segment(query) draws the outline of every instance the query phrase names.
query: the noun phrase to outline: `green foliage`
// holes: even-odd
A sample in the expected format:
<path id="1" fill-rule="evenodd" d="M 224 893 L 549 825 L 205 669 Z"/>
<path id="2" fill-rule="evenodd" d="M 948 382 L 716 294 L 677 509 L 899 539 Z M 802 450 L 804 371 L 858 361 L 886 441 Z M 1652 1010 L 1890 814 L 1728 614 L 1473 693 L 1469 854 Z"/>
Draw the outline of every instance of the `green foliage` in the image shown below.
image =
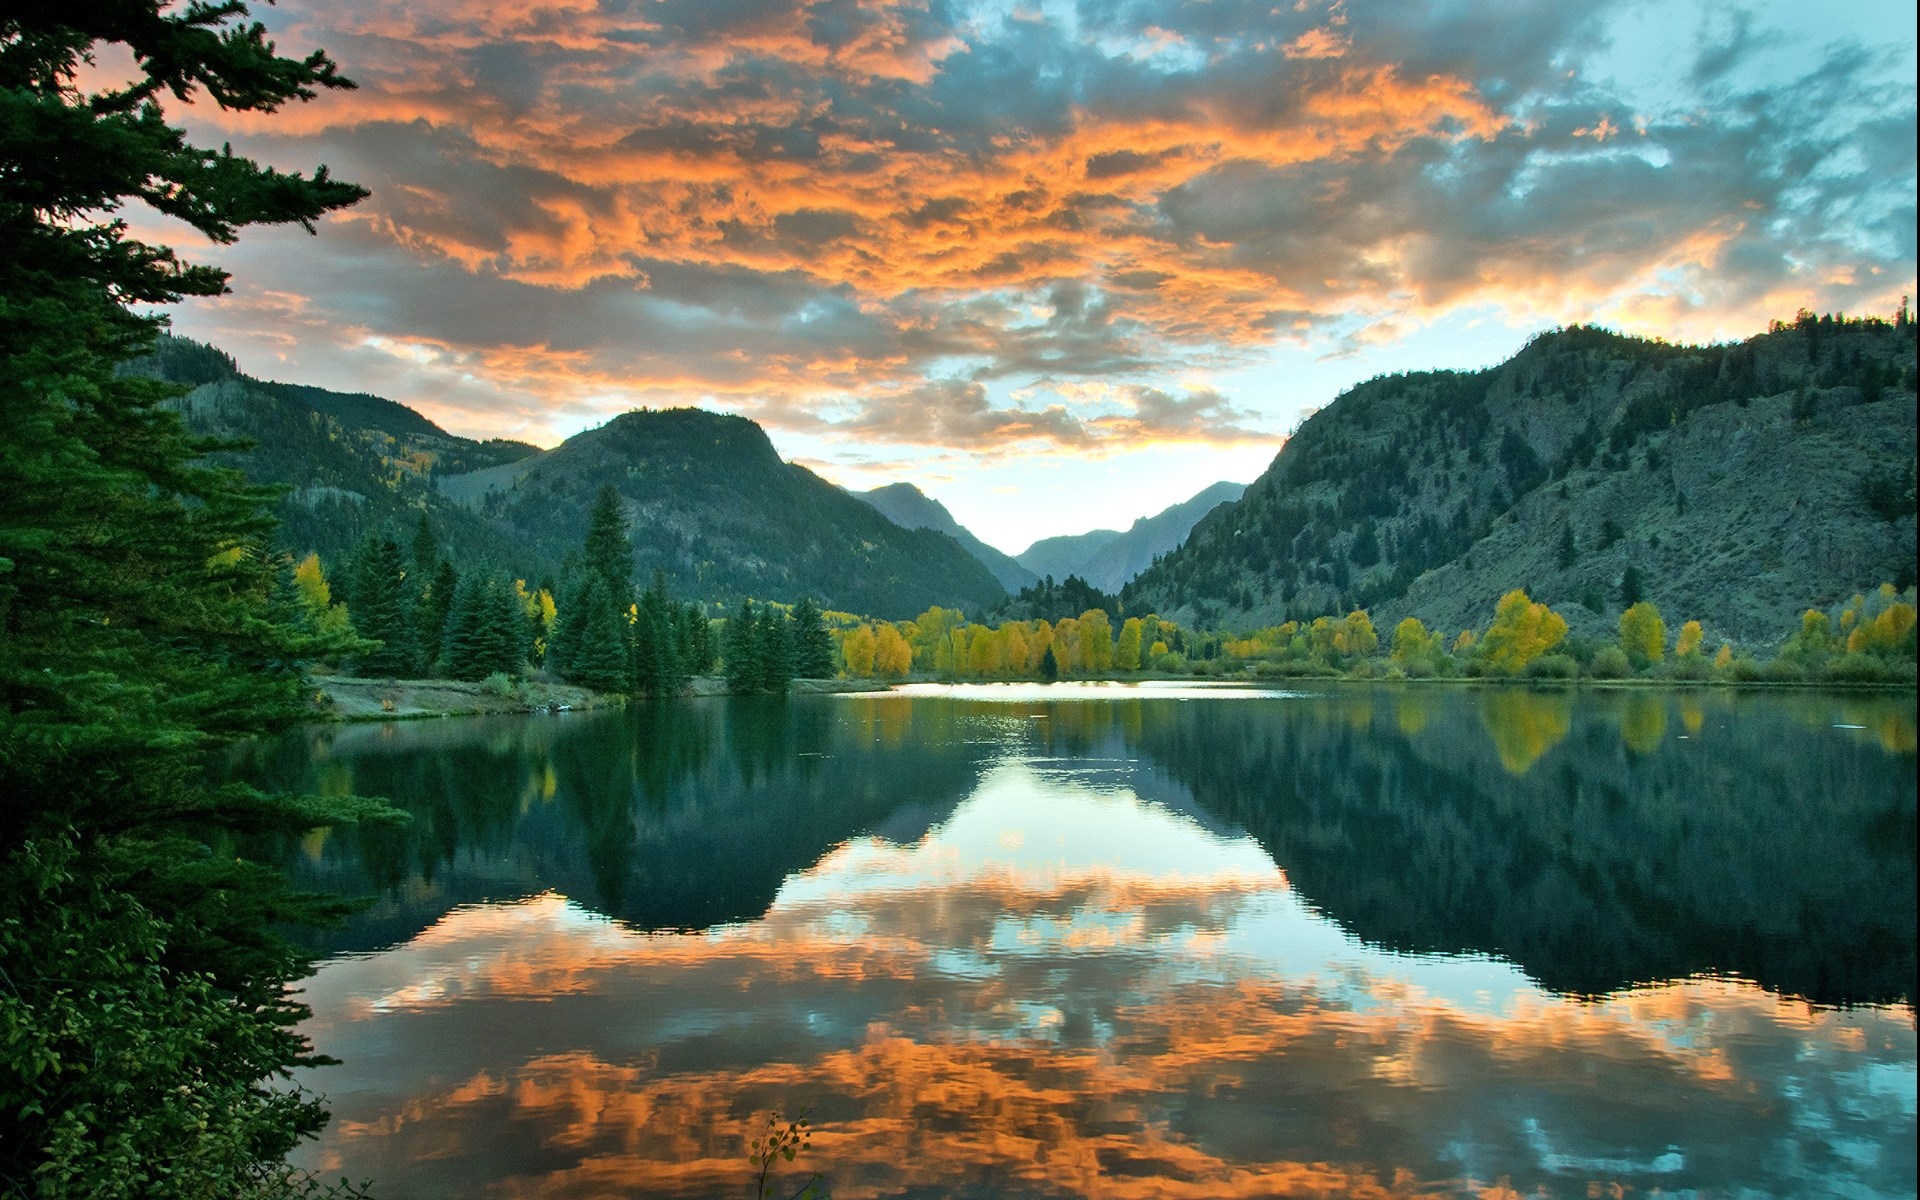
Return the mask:
<path id="1" fill-rule="evenodd" d="M 1111 620 L 1119 620 L 1121 608 L 1119 599 L 1102 592 L 1078 575 L 1070 575 L 1063 581 L 1057 582 L 1050 574 L 1040 581 L 1025 588 L 991 613 L 992 617 L 1004 620 L 1045 620 L 1052 622 L 1067 618 L 1077 618 L 1087 610 L 1099 609 Z"/>
<path id="2" fill-rule="evenodd" d="M 1048 645 L 1042 655 L 1039 665 L 1038 671 L 1042 680 L 1049 683 L 1058 681 L 1061 674 L 1059 663 L 1052 646 Z"/>
<path id="3" fill-rule="evenodd" d="M 1610 644 L 1602 647 L 1594 654 L 1587 668 L 1588 675 L 1597 679 L 1617 679 L 1626 677 L 1632 673 L 1632 666 L 1625 651 L 1618 646 Z"/>

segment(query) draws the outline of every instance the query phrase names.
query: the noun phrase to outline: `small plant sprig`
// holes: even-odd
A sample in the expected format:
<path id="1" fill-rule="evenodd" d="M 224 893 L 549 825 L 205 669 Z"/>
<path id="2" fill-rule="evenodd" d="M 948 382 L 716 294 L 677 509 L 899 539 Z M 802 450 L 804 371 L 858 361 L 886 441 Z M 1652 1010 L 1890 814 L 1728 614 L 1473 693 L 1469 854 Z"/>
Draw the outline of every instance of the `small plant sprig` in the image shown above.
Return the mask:
<path id="1" fill-rule="evenodd" d="M 749 1162 L 759 1169 L 754 1194 L 756 1200 L 770 1200 L 777 1185 L 771 1174 L 778 1161 L 792 1162 L 800 1152 L 811 1147 L 807 1109 L 803 1109 L 796 1119 L 782 1126 L 778 1110 L 769 1113 L 765 1133 L 750 1142 Z M 823 1176 L 816 1172 L 787 1200 L 831 1200 Z"/>

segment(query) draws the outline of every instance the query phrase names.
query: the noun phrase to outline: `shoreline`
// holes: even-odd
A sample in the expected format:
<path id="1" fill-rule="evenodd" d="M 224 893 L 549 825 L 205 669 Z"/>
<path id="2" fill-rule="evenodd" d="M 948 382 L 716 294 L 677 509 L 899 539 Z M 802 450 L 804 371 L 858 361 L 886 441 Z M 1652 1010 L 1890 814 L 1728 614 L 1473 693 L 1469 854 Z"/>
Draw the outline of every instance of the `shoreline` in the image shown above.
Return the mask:
<path id="1" fill-rule="evenodd" d="M 437 717 L 551 713 L 627 707 L 635 698 L 601 693 L 572 685 L 518 679 L 506 693 L 484 682 L 426 679 L 368 679 L 344 676 L 311 675 L 308 703 L 314 719 L 344 722 L 427 719 Z M 1200 675 L 1145 672 L 1123 676 L 1071 677 L 1053 681 L 1064 685 L 1167 683 L 1279 688 L 1326 685 L 1624 690 L 1823 691 L 1891 693 L 1916 691 L 1916 681 L 1609 679 L 1569 679 L 1479 676 L 1396 678 L 1337 675 Z M 902 685 L 983 686 L 995 685 L 1046 686 L 1044 681 L 1029 679 L 957 679 L 918 674 L 895 680 L 857 679 L 795 679 L 787 695 L 882 694 Z M 683 696 L 701 698 L 730 696 L 723 676 L 703 676 L 693 678 Z"/>

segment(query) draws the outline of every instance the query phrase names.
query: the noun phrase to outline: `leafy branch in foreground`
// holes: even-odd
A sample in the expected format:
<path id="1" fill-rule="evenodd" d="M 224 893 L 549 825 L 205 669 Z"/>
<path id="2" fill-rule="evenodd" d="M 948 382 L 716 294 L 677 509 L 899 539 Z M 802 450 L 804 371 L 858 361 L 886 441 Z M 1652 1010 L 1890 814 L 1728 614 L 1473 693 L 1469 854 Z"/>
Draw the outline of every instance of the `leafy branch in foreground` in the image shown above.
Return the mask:
<path id="1" fill-rule="evenodd" d="M 773 1171 L 778 1161 L 793 1162 L 801 1150 L 811 1149 L 811 1134 L 805 1109 L 795 1120 L 782 1125 L 778 1111 L 769 1112 L 765 1133 L 750 1142 L 749 1163 L 758 1168 L 754 1191 L 755 1200 L 767 1200 L 775 1194 L 776 1186 Z M 830 1195 L 822 1175 L 816 1172 L 800 1188 L 789 1195 L 788 1200 L 830 1200 Z"/>

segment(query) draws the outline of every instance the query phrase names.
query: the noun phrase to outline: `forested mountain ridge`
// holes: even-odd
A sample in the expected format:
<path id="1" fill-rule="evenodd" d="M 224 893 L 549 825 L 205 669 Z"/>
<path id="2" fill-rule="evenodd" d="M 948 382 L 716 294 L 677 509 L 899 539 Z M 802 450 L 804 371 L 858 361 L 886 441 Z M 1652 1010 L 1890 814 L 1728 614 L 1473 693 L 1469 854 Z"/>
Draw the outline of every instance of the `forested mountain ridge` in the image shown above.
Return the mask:
<path id="1" fill-rule="evenodd" d="M 1156 611 L 1187 623 L 1252 627 L 1366 607 L 1382 629 L 1411 614 L 1442 630 L 1474 627 L 1506 590 L 1522 587 L 1566 616 L 1575 633 L 1605 631 L 1626 604 L 1644 595 L 1677 619 L 1700 619 L 1715 638 L 1774 639 L 1811 603 L 1827 603 L 1885 580 L 1907 585 L 1914 575 L 1915 342 L 1912 322 L 1803 316 L 1739 344 L 1686 347 L 1581 326 L 1539 336 L 1507 362 L 1485 370 L 1387 376 L 1358 385 L 1304 423 L 1239 502 L 1213 511 L 1183 544 L 1129 584 L 1122 596 L 1130 612 Z"/>
<path id="2" fill-rule="evenodd" d="M 441 471 L 463 472 L 508 463 L 540 452 L 536 446 L 509 440 L 478 441 L 448 433 L 411 408 L 383 398 L 255 379 L 239 371 L 232 358 L 218 349 L 186 339 L 162 335 L 149 355 L 127 363 L 124 370 L 188 385 L 193 390 L 173 404 L 195 434 L 244 438 L 254 443 L 248 451 L 217 454 L 214 460 L 243 469 L 254 482 L 285 485 L 291 490 L 277 508 L 282 546 L 297 553 L 316 551 L 329 561 L 342 561 L 369 531 L 410 530 L 423 512 L 431 516 L 457 557 L 527 570 L 534 566 L 492 527 L 436 494 L 431 481 Z"/>
<path id="3" fill-rule="evenodd" d="M 605 482 L 622 494 L 635 543 L 636 580 L 660 570 L 679 594 L 725 605 L 743 596 L 792 602 L 810 593 L 823 603 L 868 614 L 907 617 L 936 603 L 980 612 L 1005 598 L 992 573 L 942 532 L 903 529 L 868 505 L 778 457 L 763 431 L 749 420 L 688 409 L 630 413 L 548 451 L 512 440 L 477 441 L 448 433 L 411 408 L 383 398 L 253 379 L 217 348 L 164 336 L 151 354 L 126 369 L 192 386 L 176 404 L 194 433 L 249 439 L 253 448 L 214 456 L 258 481 L 290 488 L 279 507 L 281 545 L 296 554 L 315 551 L 330 564 L 344 564 L 370 532 L 406 537 L 425 514 L 462 565 L 498 568 L 529 579 L 560 574 L 585 530 L 593 497 Z"/>
<path id="4" fill-rule="evenodd" d="M 1063 579 L 1077 575 L 1104 592 L 1115 593 L 1161 555 L 1178 547 L 1201 518 L 1220 504 L 1237 500 L 1245 493 L 1247 484 L 1216 482 L 1189 499 L 1153 515 L 1137 519 L 1126 531 L 1100 530 L 1041 539 L 1014 558 L 1037 575 Z"/>
<path id="5" fill-rule="evenodd" d="M 1040 577 L 1008 555 L 983 542 L 955 520 L 943 504 L 921 492 L 914 484 L 901 482 L 862 492 L 850 493 L 875 508 L 896 524 L 909 529 L 931 529 L 951 537 L 992 572 L 998 582 L 1010 593 L 1037 582 Z"/>
<path id="6" fill-rule="evenodd" d="M 463 503 L 515 540 L 556 561 L 581 541 L 593 498 L 603 485 L 611 485 L 621 497 L 635 549 L 636 580 L 662 574 L 676 594 L 729 604 L 742 597 L 790 601 L 809 595 L 828 608 L 902 619 L 936 604 L 980 611 L 1002 600 L 1005 591 L 991 573 L 948 536 L 928 529 L 904 529 L 858 498 L 779 457 L 762 428 L 745 418 L 685 408 L 629 412 L 532 458 L 436 481 L 443 495 Z"/>

